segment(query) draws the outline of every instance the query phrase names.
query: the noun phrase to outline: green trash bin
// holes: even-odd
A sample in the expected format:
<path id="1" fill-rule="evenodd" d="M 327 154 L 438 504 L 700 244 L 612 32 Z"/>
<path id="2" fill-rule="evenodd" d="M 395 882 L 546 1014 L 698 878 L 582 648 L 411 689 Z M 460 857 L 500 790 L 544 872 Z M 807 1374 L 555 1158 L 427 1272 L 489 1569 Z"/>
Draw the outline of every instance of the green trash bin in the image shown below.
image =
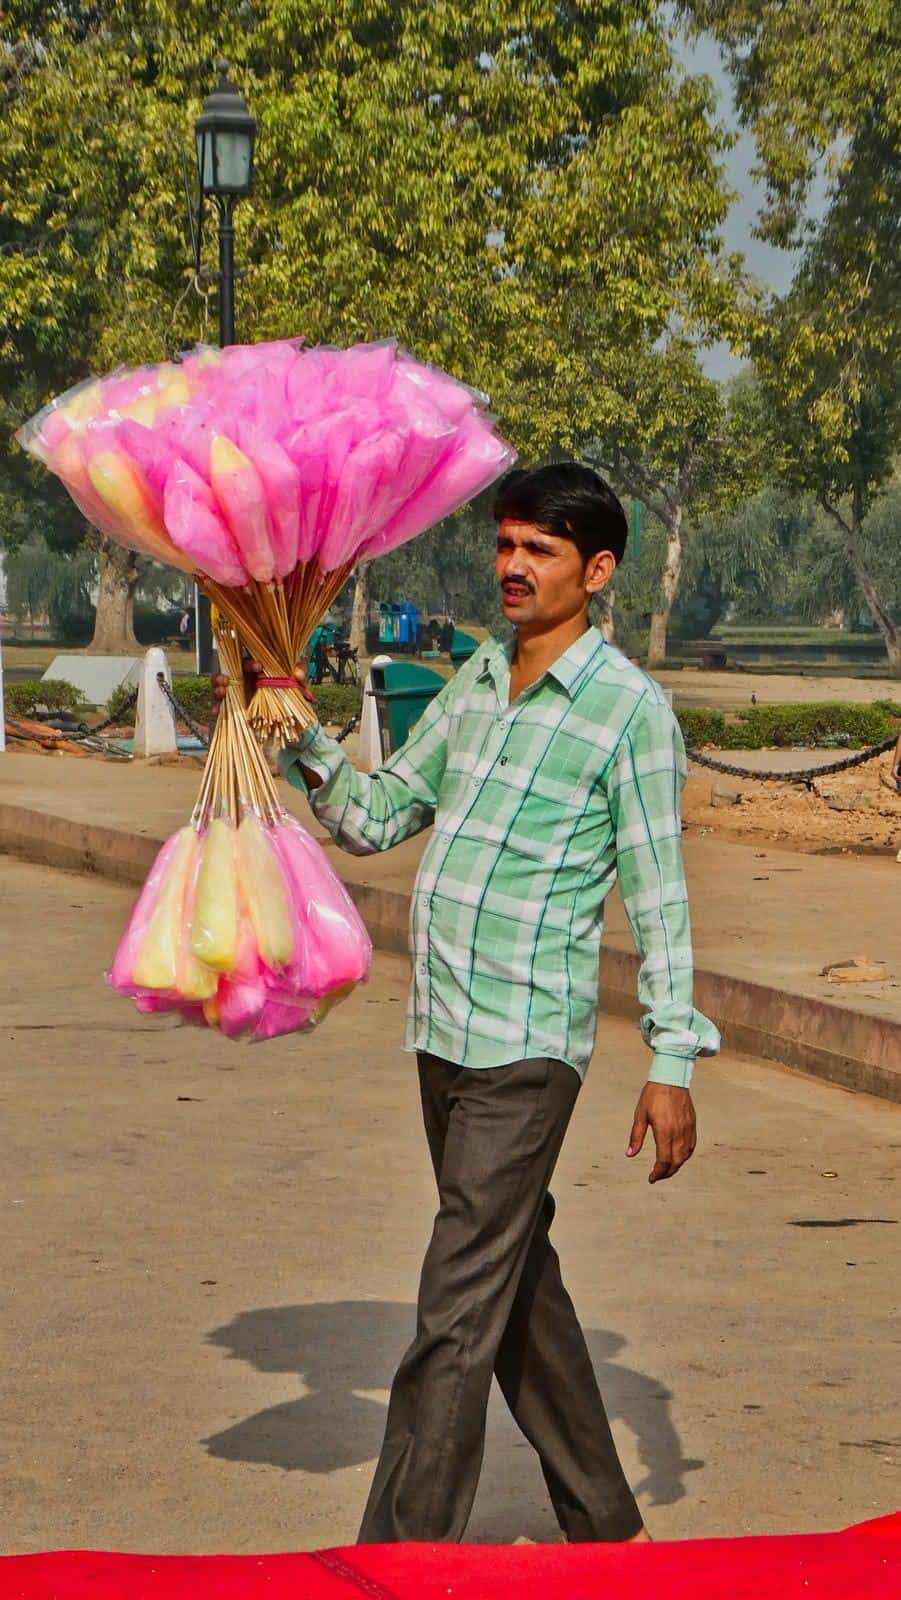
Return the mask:
<path id="1" fill-rule="evenodd" d="M 456 671 L 467 660 L 471 657 L 478 647 L 478 641 L 470 635 L 458 629 L 454 629 L 449 653 L 452 664 Z"/>
<path id="2" fill-rule="evenodd" d="M 383 752 L 386 758 L 398 750 L 430 701 L 438 694 L 446 681 L 440 674 L 430 669 L 406 662 L 393 662 L 386 665 L 371 667 L 372 690 L 376 703 Z"/>

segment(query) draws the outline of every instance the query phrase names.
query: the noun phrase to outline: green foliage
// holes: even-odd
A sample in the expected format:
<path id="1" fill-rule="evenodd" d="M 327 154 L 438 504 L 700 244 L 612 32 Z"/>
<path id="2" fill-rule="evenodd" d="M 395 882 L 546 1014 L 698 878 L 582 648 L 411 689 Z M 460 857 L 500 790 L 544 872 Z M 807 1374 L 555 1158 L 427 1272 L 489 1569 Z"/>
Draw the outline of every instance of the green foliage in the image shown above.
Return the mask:
<path id="1" fill-rule="evenodd" d="M 178 703 L 196 722 L 208 727 L 213 717 L 213 699 L 211 682 L 208 676 L 186 675 L 173 678 L 173 694 Z M 133 687 L 121 686 L 114 691 L 107 705 L 107 715 L 117 720 L 123 715 L 132 723 L 134 719 L 134 707 L 125 708 L 133 692 Z"/>
<path id="2" fill-rule="evenodd" d="M 106 710 L 108 716 L 117 722 L 126 715 L 131 724 L 134 720 L 134 705 L 130 706 L 126 714 L 125 709 L 126 705 L 134 693 L 134 686 L 120 685 L 114 690 L 107 703 Z"/>
<path id="3" fill-rule="evenodd" d="M 825 702 L 820 704 L 795 704 L 756 706 L 730 714 L 728 718 L 720 711 L 694 707 L 679 709 L 676 713 L 686 744 L 693 749 L 709 743 L 721 749 L 755 749 L 779 747 L 829 745 L 838 742 L 865 747 L 879 743 L 894 735 L 901 708 L 890 702 L 863 704 Z"/>
<path id="4" fill-rule="evenodd" d="M 320 721 L 325 724 L 344 726 L 353 717 L 359 714 L 362 706 L 362 689 L 356 685 L 346 685 L 327 682 L 313 688 L 315 708 Z"/>
<path id="5" fill-rule="evenodd" d="M 64 637 L 69 619 L 90 618 L 92 608 L 90 594 L 96 571 L 93 552 L 85 547 L 68 554 L 52 549 L 41 535 L 34 534 L 6 555 L 7 604 L 11 615 L 18 620 L 28 619 L 32 623 L 47 617 L 54 632 Z"/>
<path id="6" fill-rule="evenodd" d="M 26 715 L 38 706 L 46 707 L 51 712 L 74 710 L 84 701 L 84 696 L 79 690 L 64 680 L 29 680 L 6 684 L 4 688 L 4 700 L 6 712 L 13 715 Z"/>
<path id="7" fill-rule="evenodd" d="M 687 748 L 701 748 L 706 744 L 725 749 L 727 738 L 727 726 L 725 717 L 721 711 L 707 708 L 690 707 L 676 709 L 675 715 L 680 727 Z"/>

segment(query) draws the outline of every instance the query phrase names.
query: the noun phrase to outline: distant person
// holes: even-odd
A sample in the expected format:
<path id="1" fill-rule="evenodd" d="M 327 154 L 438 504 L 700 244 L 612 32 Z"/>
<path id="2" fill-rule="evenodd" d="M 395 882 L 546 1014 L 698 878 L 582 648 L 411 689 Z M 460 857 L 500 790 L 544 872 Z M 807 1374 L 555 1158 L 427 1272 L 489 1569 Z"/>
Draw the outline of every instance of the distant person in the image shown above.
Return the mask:
<path id="1" fill-rule="evenodd" d="M 191 620 L 189 610 L 184 610 L 181 617 L 179 625 L 179 632 L 183 639 L 189 632 Z"/>
<path id="2" fill-rule="evenodd" d="M 441 625 L 439 635 L 439 647 L 442 652 L 449 653 L 452 645 L 454 631 L 454 627 L 450 618 L 446 616 Z"/>

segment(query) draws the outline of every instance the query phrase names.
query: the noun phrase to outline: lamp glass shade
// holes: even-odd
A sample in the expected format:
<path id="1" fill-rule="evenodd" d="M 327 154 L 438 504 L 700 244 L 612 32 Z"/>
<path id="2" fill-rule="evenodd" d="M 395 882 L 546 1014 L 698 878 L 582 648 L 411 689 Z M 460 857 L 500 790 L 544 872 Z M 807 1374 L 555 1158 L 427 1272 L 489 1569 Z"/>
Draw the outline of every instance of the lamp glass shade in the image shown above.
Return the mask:
<path id="1" fill-rule="evenodd" d="M 248 194 L 252 178 L 253 134 L 241 129 L 205 129 L 197 133 L 197 147 L 198 165 L 201 187 L 205 194 L 225 193 L 237 195 Z"/>

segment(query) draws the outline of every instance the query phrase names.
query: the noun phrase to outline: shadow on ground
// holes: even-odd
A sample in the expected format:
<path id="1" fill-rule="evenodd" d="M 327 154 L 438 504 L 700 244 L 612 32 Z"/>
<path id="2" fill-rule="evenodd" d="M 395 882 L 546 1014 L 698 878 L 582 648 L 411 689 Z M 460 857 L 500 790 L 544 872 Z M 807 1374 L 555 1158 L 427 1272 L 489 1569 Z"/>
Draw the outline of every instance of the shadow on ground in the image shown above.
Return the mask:
<path id="1" fill-rule="evenodd" d="M 373 1461 L 379 1452 L 385 1423 L 387 1393 L 397 1364 L 415 1329 L 415 1307 L 406 1303 L 352 1300 L 255 1309 L 210 1332 L 208 1341 L 261 1372 L 297 1375 L 308 1392 L 296 1399 L 269 1408 L 204 1441 L 211 1455 L 227 1460 L 275 1465 L 285 1470 L 324 1474 Z M 611 1422 L 621 1421 L 634 1435 L 646 1476 L 633 1487 L 653 1505 L 672 1504 L 686 1495 L 685 1476 L 704 1462 L 685 1458 L 671 1414 L 671 1393 L 662 1383 L 615 1360 L 627 1343 L 623 1336 L 605 1328 L 584 1330 Z"/>

